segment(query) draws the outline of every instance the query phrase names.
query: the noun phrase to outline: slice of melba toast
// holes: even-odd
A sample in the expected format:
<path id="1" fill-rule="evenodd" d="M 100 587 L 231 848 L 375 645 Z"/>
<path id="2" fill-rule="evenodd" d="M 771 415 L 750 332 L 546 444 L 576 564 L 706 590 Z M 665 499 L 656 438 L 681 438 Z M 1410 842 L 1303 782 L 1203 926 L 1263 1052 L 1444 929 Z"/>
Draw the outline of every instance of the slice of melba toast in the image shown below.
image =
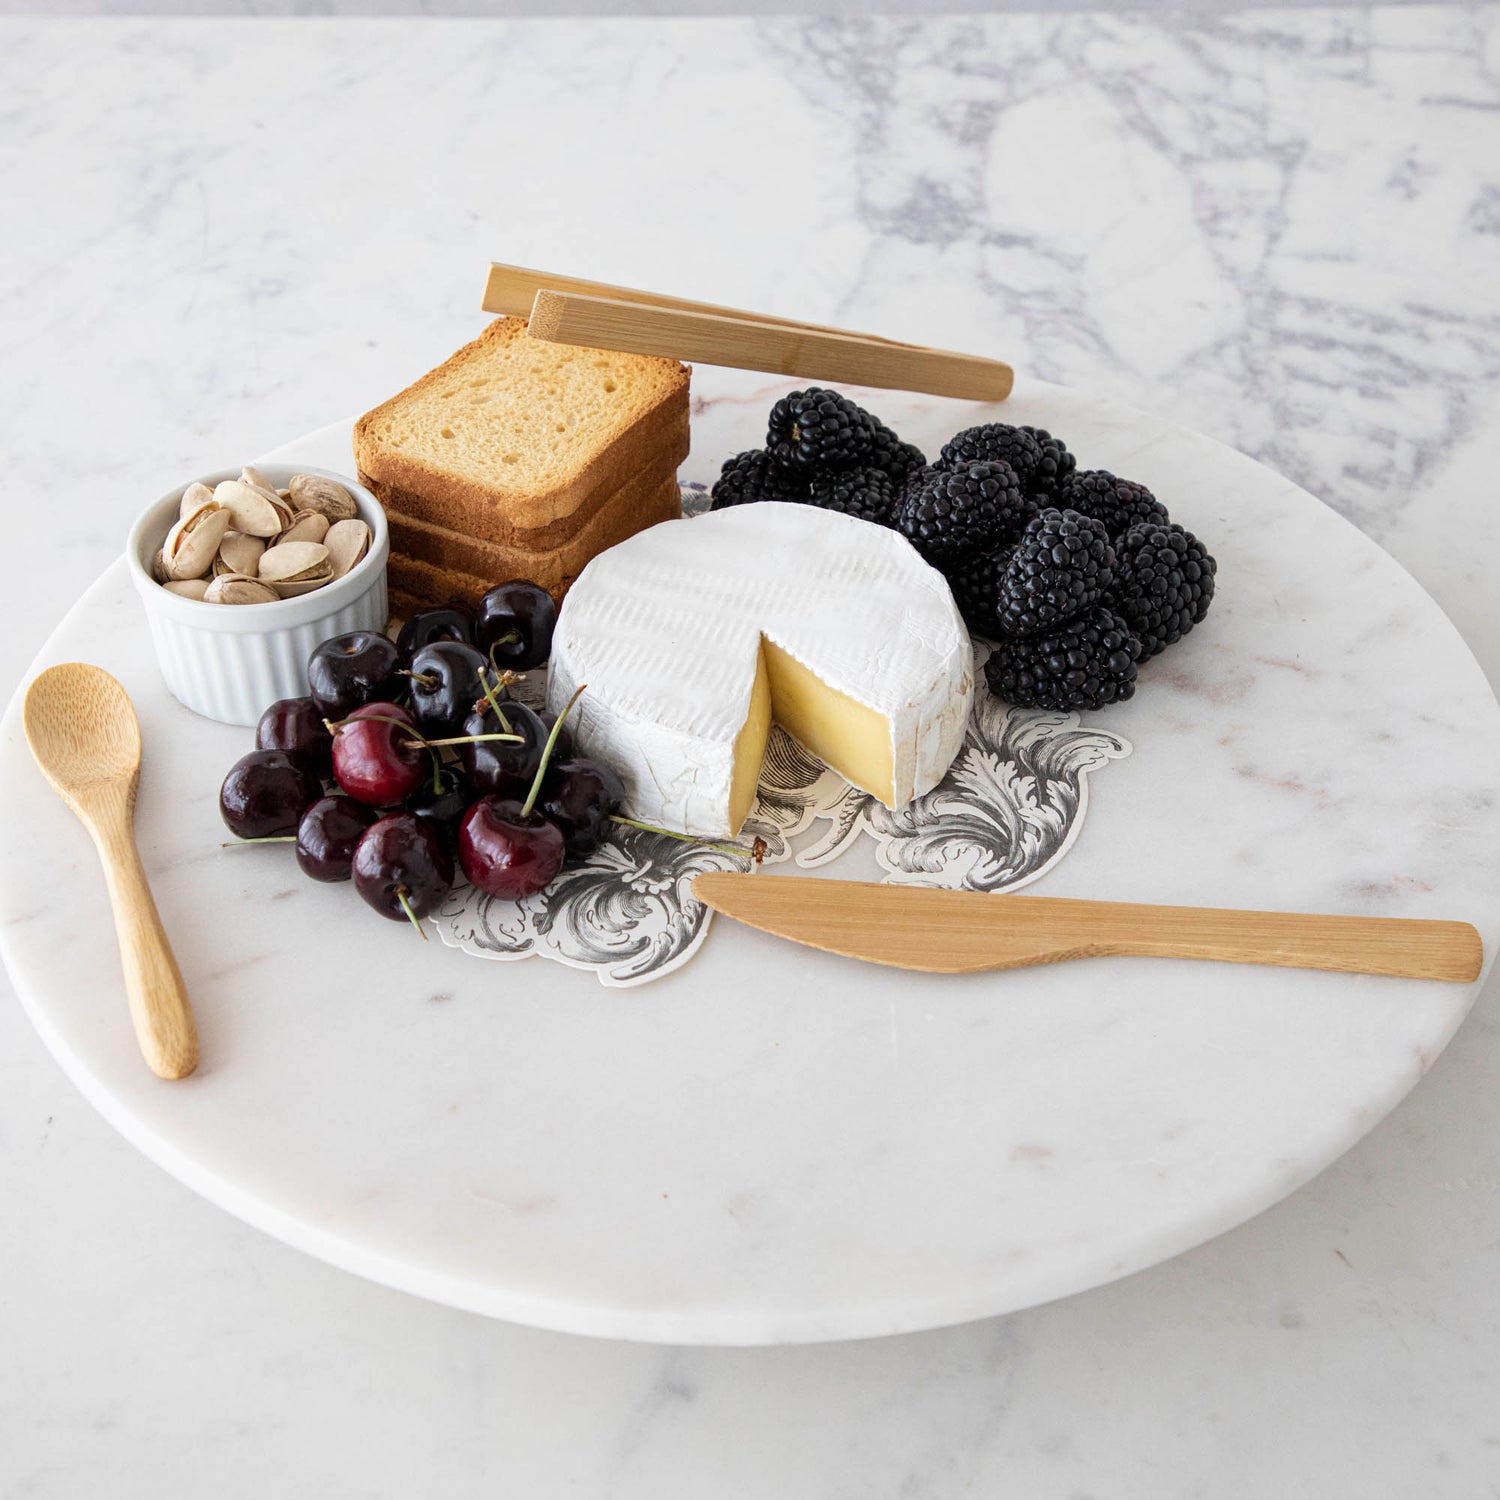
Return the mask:
<path id="1" fill-rule="evenodd" d="M 569 517 L 586 514 L 640 473 L 660 468 L 663 454 L 680 446 L 687 428 L 689 371 L 675 361 L 530 340 L 521 318 L 497 319 L 474 341 L 356 423 L 353 441 L 355 464 L 379 495 L 382 486 L 423 498 L 431 520 L 478 538 L 499 539 L 520 532 L 547 530 Z"/>
<path id="2" fill-rule="evenodd" d="M 492 584 L 523 577 L 548 590 L 559 603 L 568 587 L 594 556 L 648 527 L 681 515 L 680 491 L 675 477 L 655 480 L 650 488 L 638 494 L 631 486 L 601 507 L 569 542 L 545 551 L 531 551 L 481 540 L 388 512 L 391 541 L 390 570 L 393 584 L 434 604 L 445 604 L 456 598 L 470 605 Z"/>

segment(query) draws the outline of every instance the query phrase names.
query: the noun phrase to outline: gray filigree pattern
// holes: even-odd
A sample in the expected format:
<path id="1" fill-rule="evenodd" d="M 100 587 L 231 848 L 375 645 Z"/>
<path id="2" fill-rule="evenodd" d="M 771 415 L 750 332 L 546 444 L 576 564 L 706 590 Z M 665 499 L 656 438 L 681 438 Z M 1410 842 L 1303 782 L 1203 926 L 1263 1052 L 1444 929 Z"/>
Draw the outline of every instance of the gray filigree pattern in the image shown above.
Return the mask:
<path id="1" fill-rule="evenodd" d="M 691 881 L 700 871 L 749 869 L 751 845 L 762 839 L 766 865 L 794 861 L 804 869 L 827 865 L 863 837 L 872 840 L 887 883 L 995 891 L 1015 889 L 1040 877 L 1066 854 L 1083 825 L 1090 773 L 1129 754 L 1132 746 L 1119 735 L 1082 724 L 1078 715 L 1009 708 L 988 694 L 976 669 L 976 701 L 964 745 L 940 787 L 895 812 L 837 776 L 777 727 L 768 742 L 757 803 L 738 840 L 745 855 L 623 826 L 590 859 L 564 870 L 546 891 L 520 902 L 501 901 L 466 886 L 457 887 L 433 918 L 443 941 L 478 956 L 505 961 L 541 957 L 593 972 L 606 986 L 629 987 L 662 977 L 687 963 L 705 939 L 712 914 L 691 895 Z M 535 679 L 517 686 L 517 696 L 536 702 L 541 686 Z"/>

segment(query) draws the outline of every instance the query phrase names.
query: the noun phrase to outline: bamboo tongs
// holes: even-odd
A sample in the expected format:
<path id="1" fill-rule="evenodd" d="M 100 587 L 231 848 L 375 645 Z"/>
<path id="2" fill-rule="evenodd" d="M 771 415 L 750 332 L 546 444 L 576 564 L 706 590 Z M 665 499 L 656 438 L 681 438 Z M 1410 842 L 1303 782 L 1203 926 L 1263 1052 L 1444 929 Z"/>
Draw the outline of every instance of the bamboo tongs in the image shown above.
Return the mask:
<path id="1" fill-rule="evenodd" d="M 482 305 L 487 312 L 528 318 L 530 336 L 553 342 L 881 388 L 898 389 L 969 400 L 1000 401 L 1010 395 L 1014 371 L 1000 361 L 673 297 L 496 263 L 491 265 Z"/>

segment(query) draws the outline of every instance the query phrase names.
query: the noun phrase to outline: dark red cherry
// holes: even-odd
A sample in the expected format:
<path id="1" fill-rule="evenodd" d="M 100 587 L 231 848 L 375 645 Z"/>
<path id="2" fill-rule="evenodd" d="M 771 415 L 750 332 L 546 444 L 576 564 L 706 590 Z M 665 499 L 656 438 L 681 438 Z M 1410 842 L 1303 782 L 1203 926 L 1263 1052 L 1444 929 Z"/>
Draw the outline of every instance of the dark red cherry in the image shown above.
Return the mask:
<path id="1" fill-rule="evenodd" d="M 475 794 L 456 768 L 445 765 L 435 771 L 429 770 L 424 776 L 421 784 L 406 802 L 407 809 L 434 829 L 452 856 L 456 857 L 459 825 L 468 808 L 475 799 Z"/>
<path id="2" fill-rule="evenodd" d="M 603 840 L 609 828 L 609 818 L 619 811 L 624 795 L 623 782 L 611 768 L 596 761 L 584 759 L 553 761 L 549 766 L 536 809 L 556 825 L 563 835 L 568 857 L 581 857 L 593 852 Z"/>
<path id="3" fill-rule="evenodd" d="M 352 880 L 361 897 L 381 915 L 399 921 L 422 917 L 434 910 L 451 888 L 454 875 L 453 861 L 430 826 L 409 812 L 402 811 L 380 818 L 365 831 L 355 848 L 352 863 Z"/>
<path id="4" fill-rule="evenodd" d="M 404 623 L 397 637 L 396 645 L 402 666 L 409 667 L 413 656 L 424 647 L 438 641 L 454 641 L 472 646 L 474 642 L 474 629 L 472 617 L 465 611 L 450 607 L 437 607 L 414 612 Z"/>
<path id="5" fill-rule="evenodd" d="M 457 734 L 468 716 L 484 695 L 487 666 L 485 658 L 472 646 L 455 641 L 440 641 L 420 648 L 411 659 L 408 678 L 412 708 L 423 731 L 434 739 Z"/>
<path id="6" fill-rule="evenodd" d="M 553 763 L 572 757 L 573 740 L 570 728 L 565 723 L 558 733 L 552 749 L 551 758 Z M 537 709 L 538 716 L 549 734 L 557 722 L 558 715 L 549 708 Z"/>
<path id="7" fill-rule="evenodd" d="M 395 675 L 400 664 L 396 645 L 381 633 L 370 631 L 356 631 L 326 640 L 314 649 L 308 661 L 308 677 L 312 699 L 321 713 L 329 719 L 342 719 L 367 703 L 392 699 L 404 690 L 403 681 Z"/>
<path id="8" fill-rule="evenodd" d="M 279 699 L 267 708 L 257 725 L 256 742 L 259 749 L 276 749 L 304 755 L 320 775 L 331 775 L 332 740 L 321 713 L 311 697 Z"/>
<path id="9" fill-rule="evenodd" d="M 405 801 L 418 787 L 431 757 L 423 744 L 409 711 L 391 702 L 377 702 L 361 706 L 334 730 L 332 754 L 334 777 L 342 791 L 369 806 L 386 807 Z"/>
<path id="10" fill-rule="evenodd" d="M 462 734 L 471 736 L 509 732 L 521 736 L 520 742 L 477 740 L 457 747 L 469 782 L 476 795 L 495 794 L 526 796 L 537 771 L 549 731 L 536 713 L 512 699 L 501 702 L 503 724 L 488 703 L 479 711 L 472 712 L 462 724 Z"/>
<path id="11" fill-rule="evenodd" d="M 240 839 L 254 839 L 294 833 L 305 809 L 322 795 L 321 781 L 305 759 L 297 754 L 275 749 L 248 752 L 232 767 L 221 786 L 220 809 L 225 825 Z"/>
<path id="12" fill-rule="evenodd" d="M 333 882 L 350 880 L 354 850 L 363 834 L 377 819 L 376 811 L 345 795 L 335 794 L 320 798 L 305 811 L 297 827 L 296 859 L 303 872 L 315 880 Z"/>
<path id="13" fill-rule="evenodd" d="M 475 614 L 475 644 L 499 667 L 517 671 L 526 671 L 541 665 L 548 660 L 556 618 L 556 606 L 546 590 L 527 580 L 513 580 L 493 586 L 479 600 Z"/>
<path id="14" fill-rule="evenodd" d="M 472 805 L 459 827 L 459 861 L 465 877 L 478 889 L 502 899 L 517 900 L 545 889 L 562 867 L 566 853 L 563 834 L 557 826 L 535 811 L 525 815 L 521 799 L 486 796 Z"/>

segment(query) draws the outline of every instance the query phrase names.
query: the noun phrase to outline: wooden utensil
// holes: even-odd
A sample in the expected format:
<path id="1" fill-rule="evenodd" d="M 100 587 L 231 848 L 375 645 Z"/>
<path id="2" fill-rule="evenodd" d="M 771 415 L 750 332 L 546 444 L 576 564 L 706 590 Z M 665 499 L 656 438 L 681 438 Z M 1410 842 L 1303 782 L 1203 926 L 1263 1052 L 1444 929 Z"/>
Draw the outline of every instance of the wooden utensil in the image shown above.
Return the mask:
<path id="1" fill-rule="evenodd" d="M 834 328 L 512 266 L 492 264 L 482 305 L 486 311 L 528 318 L 530 336 L 556 342 L 856 384 L 985 401 L 1001 401 L 1012 391 L 1013 371 L 1003 362 Z"/>
<path id="2" fill-rule="evenodd" d="M 1465 982 L 1477 979 L 1483 963 L 1482 941 L 1474 926 L 1464 922 L 1176 907 L 906 887 L 821 879 L 714 872 L 696 876 L 693 893 L 711 908 L 754 927 L 818 949 L 896 967 L 946 974 L 1022 967 L 1085 957 L 1132 956 L 1183 958 Z"/>
<path id="3" fill-rule="evenodd" d="M 102 862 L 119 942 L 132 1023 L 145 1061 L 159 1077 L 178 1080 L 192 1073 L 198 1062 L 198 1039 L 188 996 L 145 877 L 134 838 L 133 819 L 141 759 L 140 730 L 130 699 L 118 681 L 101 669 L 81 662 L 49 667 L 30 684 L 24 704 L 25 733 L 35 759 L 48 780 L 88 829 Z"/>

